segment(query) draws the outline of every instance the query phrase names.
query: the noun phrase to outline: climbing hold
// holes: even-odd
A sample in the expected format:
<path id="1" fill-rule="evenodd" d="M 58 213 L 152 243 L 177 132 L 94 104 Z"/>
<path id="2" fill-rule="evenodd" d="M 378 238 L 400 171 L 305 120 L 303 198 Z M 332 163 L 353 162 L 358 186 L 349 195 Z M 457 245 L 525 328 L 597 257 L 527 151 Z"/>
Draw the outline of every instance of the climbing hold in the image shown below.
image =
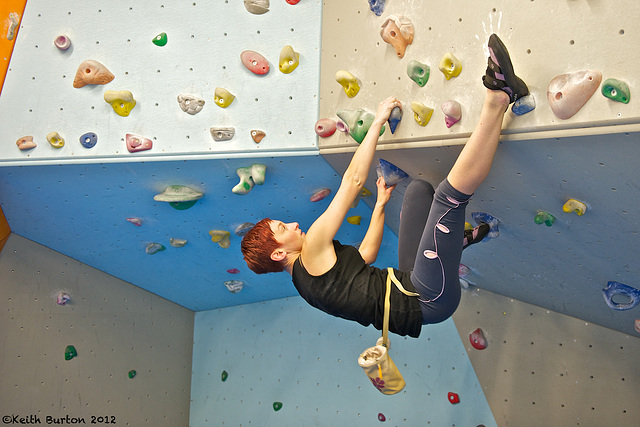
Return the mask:
<path id="1" fill-rule="evenodd" d="M 9 26 L 7 32 L 7 37 L 6 35 L 7 40 L 12 41 L 15 37 L 18 28 L 19 22 L 19 15 L 16 13 L 10 12 L 9 15 Z"/>
<path id="2" fill-rule="evenodd" d="M 210 230 L 209 233 L 211 237 L 212 242 L 219 244 L 219 246 L 225 249 L 230 247 L 230 232 L 223 230 Z"/>
<path id="3" fill-rule="evenodd" d="M 451 392 L 449 392 L 448 395 L 448 399 L 450 403 L 455 404 L 459 403 L 460 402 L 459 395 L 455 393 Z"/>
<path id="4" fill-rule="evenodd" d="M 459 265 L 459 276 L 460 278 L 464 278 L 465 277 L 471 273 L 471 269 L 465 265 L 461 263 Z"/>
<path id="5" fill-rule="evenodd" d="M 606 97 L 614 101 L 621 102 L 627 104 L 630 100 L 630 90 L 628 85 L 624 82 L 617 79 L 610 78 L 605 80 L 603 84 L 601 89 L 601 93 Z"/>
<path id="6" fill-rule="evenodd" d="M 128 372 L 128 376 L 131 380 L 132 379 L 136 376 L 137 372 L 135 370 L 131 370 Z"/>
<path id="7" fill-rule="evenodd" d="M 221 381 L 224 382 L 227 380 L 228 376 L 228 374 L 226 370 L 223 370 L 221 374 Z"/>
<path id="8" fill-rule="evenodd" d="M 358 93 L 360 89 L 360 86 L 357 79 L 354 75 L 349 72 L 345 70 L 341 70 L 336 73 L 335 78 L 337 82 L 341 84 L 346 94 L 350 98 L 355 97 Z"/>
<path id="9" fill-rule="evenodd" d="M 94 132 L 89 132 L 84 134 L 78 139 L 83 147 L 87 148 L 91 148 L 95 146 L 97 142 L 97 136 Z"/>
<path id="10" fill-rule="evenodd" d="M 205 104 L 205 100 L 191 95 L 184 94 L 180 94 L 177 96 L 177 100 L 182 110 L 190 115 L 194 115 L 200 112 L 203 108 Z"/>
<path id="11" fill-rule="evenodd" d="M 262 164 L 254 164 L 249 167 L 243 167 L 236 170 L 237 175 L 240 177 L 240 181 L 232 190 L 233 193 L 241 195 L 245 195 L 253 188 L 254 184 L 258 185 L 262 185 L 265 180 L 266 166 Z"/>
<path id="12" fill-rule="evenodd" d="M 54 45 L 60 50 L 64 51 L 68 49 L 71 45 L 71 42 L 69 37 L 65 35 L 58 35 L 54 40 Z"/>
<path id="13" fill-rule="evenodd" d="M 131 218 L 126 218 L 127 221 L 139 227 L 142 225 L 143 221 L 142 219 L 133 217 Z"/>
<path id="14" fill-rule="evenodd" d="M 162 192 L 154 196 L 154 200 L 158 201 L 167 202 L 175 209 L 180 210 L 186 210 L 193 206 L 197 201 L 203 197 L 203 193 L 183 185 L 171 185 Z"/>
<path id="15" fill-rule="evenodd" d="M 387 186 L 392 186 L 408 178 L 409 176 L 407 173 L 393 164 L 383 159 L 379 159 L 379 161 L 376 167 L 376 172 L 378 177 L 382 176 L 384 179 Z"/>
<path id="16" fill-rule="evenodd" d="M 229 281 L 225 281 L 224 284 L 231 293 L 239 293 L 243 288 L 244 282 L 236 280 L 233 280 Z"/>
<path id="17" fill-rule="evenodd" d="M 358 111 L 348 110 L 341 110 L 336 113 L 347 125 L 349 129 L 349 133 L 353 139 L 360 143 L 362 142 L 375 118 L 373 114 L 363 109 L 356 110 Z M 385 126 L 382 126 L 380 133 L 381 136 L 385 130 Z"/>
<path id="18" fill-rule="evenodd" d="M 640 319 L 636 319 L 634 322 L 634 326 L 636 331 L 639 333 L 640 333 Z"/>
<path id="19" fill-rule="evenodd" d="M 236 274 L 240 273 L 240 270 L 236 268 L 233 268 L 226 271 L 230 274 Z"/>
<path id="20" fill-rule="evenodd" d="M 395 133 L 395 130 L 398 125 L 402 119 L 402 112 L 401 108 L 396 106 L 392 110 L 388 119 L 389 126 L 392 134 Z"/>
<path id="21" fill-rule="evenodd" d="M 539 225 L 544 223 L 547 227 L 551 227 L 554 223 L 556 219 L 553 215 L 548 212 L 544 211 L 538 211 L 534 218 L 534 222 Z"/>
<path id="22" fill-rule="evenodd" d="M 185 246 L 188 240 L 175 238 L 170 238 L 170 245 L 177 248 L 180 248 Z"/>
<path id="23" fill-rule="evenodd" d="M 432 108 L 427 107 L 423 104 L 412 100 L 411 104 L 411 108 L 414 113 L 414 118 L 420 126 L 426 126 L 430 120 L 434 111 Z"/>
<path id="24" fill-rule="evenodd" d="M 581 216 L 586 212 L 587 208 L 586 204 L 575 199 L 569 199 L 563 206 L 563 212 L 568 213 L 574 212 L 579 216 Z"/>
<path id="25" fill-rule="evenodd" d="M 240 237 L 243 237 L 249 230 L 255 226 L 255 224 L 250 222 L 246 222 L 241 224 L 235 229 L 235 234 Z"/>
<path id="26" fill-rule="evenodd" d="M 378 419 L 380 422 L 384 422 L 386 421 L 386 417 L 381 413 L 378 414 Z"/>
<path id="27" fill-rule="evenodd" d="M 104 100 L 111 105 L 115 112 L 119 115 L 123 117 L 127 117 L 135 106 L 136 102 L 133 95 L 130 91 L 106 91 L 104 94 Z"/>
<path id="28" fill-rule="evenodd" d="M 322 118 L 317 121 L 315 125 L 315 131 L 318 136 L 323 137 L 327 137 L 333 135 L 335 132 L 337 127 L 335 121 L 331 119 L 327 118 Z"/>
<path id="29" fill-rule="evenodd" d="M 211 127 L 210 132 L 212 136 L 215 141 L 226 141 L 230 140 L 234 137 L 235 133 L 235 128 L 231 127 Z"/>
<path id="30" fill-rule="evenodd" d="M 270 69 L 269 63 L 266 58 L 262 55 L 254 51 L 250 50 L 246 50 L 240 53 L 241 61 L 247 69 L 255 74 L 260 75 L 264 75 L 268 73 Z"/>
<path id="31" fill-rule="evenodd" d="M 414 27 L 411 20 L 405 16 L 391 15 L 386 18 L 380 29 L 380 34 L 383 40 L 394 48 L 398 57 L 403 58 L 408 45 L 412 44 L 414 36 Z"/>
<path id="32" fill-rule="evenodd" d="M 512 112 L 517 115 L 523 115 L 530 112 L 534 110 L 536 106 L 535 99 L 533 95 L 529 94 L 529 95 L 519 98 L 513 103 L 512 108 Z"/>
<path id="33" fill-rule="evenodd" d="M 269 0 L 244 0 L 245 7 L 250 13 L 260 15 L 258 14 L 263 14 L 269 11 Z"/>
<path id="34" fill-rule="evenodd" d="M 290 45 L 285 45 L 281 51 L 279 58 L 279 69 L 283 74 L 288 74 L 295 70 L 299 64 L 299 60 L 300 54 L 294 51 Z"/>
<path id="35" fill-rule="evenodd" d="M 411 60 L 407 66 L 407 73 L 410 78 L 417 84 L 421 87 L 424 87 L 428 81 L 430 76 L 430 67 L 427 65 L 419 62 L 415 60 Z"/>
<path id="36" fill-rule="evenodd" d="M 472 332 L 469 336 L 470 342 L 473 347 L 478 350 L 482 350 L 486 348 L 487 347 L 487 343 L 483 330 L 480 328 L 478 328 Z"/>
<path id="37" fill-rule="evenodd" d="M 91 60 L 86 60 L 79 65 L 73 83 L 73 87 L 80 88 L 88 84 L 95 85 L 103 85 L 112 81 L 115 77 L 104 65 L 97 61 Z"/>
<path id="38" fill-rule="evenodd" d="M 310 198 L 311 203 L 312 202 L 317 202 L 322 200 L 328 196 L 331 192 L 332 191 L 328 188 L 324 188 L 315 192 Z"/>
<path id="39" fill-rule="evenodd" d="M 350 224 L 356 225 L 360 225 L 361 220 L 361 216 L 357 215 L 358 216 L 353 216 L 347 217 L 347 222 Z"/>
<path id="40" fill-rule="evenodd" d="M 235 98 L 235 96 L 225 89 L 217 87 L 214 92 L 214 100 L 216 104 L 222 108 L 226 108 L 232 103 Z"/>
<path id="41" fill-rule="evenodd" d="M 453 77 L 457 77 L 461 73 L 462 69 L 462 62 L 451 53 L 447 52 L 442 58 L 439 64 L 439 69 L 444 75 L 447 81 Z"/>
<path id="42" fill-rule="evenodd" d="M 295 5 L 298 4 L 300 0 L 286 0 L 286 4 L 287 3 L 291 5 Z"/>
<path id="43" fill-rule="evenodd" d="M 145 250 L 146 254 L 151 255 L 152 255 L 165 250 L 165 246 L 159 243 L 149 243 L 146 248 Z"/>
<path id="44" fill-rule="evenodd" d="M 167 35 L 164 31 L 153 38 L 152 42 L 157 46 L 161 47 L 166 45 L 168 40 Z"/>
<path id="45" fill-rule="evenodd" d="M 604 299 L 609 307 L 616 310 L 627 310 L 633 308 L 640 303 L 640 290 L 624 284 L 614 281 L 609 281 L 606 288 L 602 290 Z M 628 298 L 628 301 L 624 302 L 619 302 L 613 301 L 613 298 L 618 295 L 622 295 Z"/>
<path id="46" fill-rule="evenodd" d="M 371 191 L 363 187 L 362 189 L 356 197 L 354 201 L 351 206 L 351 208 L 356 208 L 361 198 L 366 197 L 368 197 L 372 195 Z"/>
<path id="47" fill-rule="evenodd" d="M 484 223 L 488 224 L 490 226 L 490 230 L 485 239 L 491 239 L 499 237 L 499 220 L 491 215 L 487 213 L 481 212 L 472 212 L 471 215 L 477 225 Z"/>
<path id="48" fill-rule="evenodd" d="M 600 71 L 585 70 L 559 75 L 552 79 L 548 86 L 547 96 L 551 109 L 557 117 L 563 120 L 569 119 L 583 107 L 600 85 L 602 75 Z"/>
<path id="49" fill-rule="evenodd" d="M 26 136 L 19 138 L 16 142 L 16 144 L 20 150 L 25 151 L 23 150 L 28 150 L 36 147 L 37 145 L 33 140 L 33 136 Z"/>
<path id="50" fill-rule="evenodd" d="M 442 104 L 441 108 L 445 116 L 445 125 L 449 128 L 460 120 L 462 115 L 462 110 L 461 106 L 458 102 L 454 100 L 450 100 Z"/>
<path id="51" fill-rule="evenodd" d="M 349 129 L 347 125 L 347 124 L 340 120 L 339 119 L 336 123 L 336 130 L 347 134 L 349 133 Z"/>
<path id="52" fill-rule="evenodd" d="M 282 408 L 283 404 L 280 402 L 275 402 L 274 401 L 273 406 L 274 411 L 278 411 Z"/>
<path id="53" fill-rule="evenodd" d="M 69 294 L 65 292 L 60 292 L 57 296 L 56 300 L 57 304 L 62 306 L 67 305 L 65 304 L 71 300 L 69 299 L 71 299 Z"/>
<path id="54" fill-rule="evenodd" d="M 65 349 L 65 360 L 70 360 L 77 356 L 77 352 L 75 347 L 72 345 L 67 345 Z"/>
<path id="55" fill-rule="evenodd" d="M 126 144 L 128 151 L 132 153 L 140 151 L 149 150 L 151 149 L 153 144 L 151 140 L 147 138 L 130 134 L 126 134 Z"/>
<path id="56" fill-rule="evenodd" d="M 368 0 L 370 8 L 370 10 L 378 16 L 381 16 L 384 10 L 385 6 L 386 0 Z"/>
<path id="57" fill-rule="evenodd" d="M 60 148 L 64 146 L 65 142 L 65 140 L 60 136 L 58 132 L 50 132 L 46 137 L 47 141 L 55 148 Z"/>
<path id="58" fill-rule="evenodd" d="M 255 143 L 260 143 L 262 140 L 266 135 L 264 131 L 258 130 L 251 130 L 251 136 Z"/>

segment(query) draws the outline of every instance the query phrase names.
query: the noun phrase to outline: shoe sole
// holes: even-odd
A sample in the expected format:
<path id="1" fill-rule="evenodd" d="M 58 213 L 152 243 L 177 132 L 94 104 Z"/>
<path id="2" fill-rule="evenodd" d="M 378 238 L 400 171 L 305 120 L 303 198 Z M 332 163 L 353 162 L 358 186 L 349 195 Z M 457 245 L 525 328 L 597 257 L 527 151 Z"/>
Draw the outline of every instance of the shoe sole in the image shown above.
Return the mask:
<path id="1" fill-rule="evenodd" d="M 529 91 L 527 85 L 519 77 L 515 75 L 513 67 L 507 48 L 497 35 L 492 34 L 489 39 L 488 46 L 492 51 L 498 63 L 498 65 L 503 74 L 508 87 L 512 90 L 514 94 L 513 101 L 521 97 L 528 95 Z"/>

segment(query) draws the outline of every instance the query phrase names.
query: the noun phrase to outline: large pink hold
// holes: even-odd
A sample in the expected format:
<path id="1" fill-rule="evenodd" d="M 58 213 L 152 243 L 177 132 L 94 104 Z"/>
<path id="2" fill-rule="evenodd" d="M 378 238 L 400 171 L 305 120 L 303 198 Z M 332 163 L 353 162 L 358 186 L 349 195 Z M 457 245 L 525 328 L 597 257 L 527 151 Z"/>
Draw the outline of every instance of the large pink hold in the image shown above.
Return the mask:
<path id="1" fill-rule="evenodd" d="M 322 118 L 317 121 L 315 125 L 315 133 L 321 137 L 326 137 L 330 136 L 334 134 L 337 128 L 336 123 L 334 120 L 327 118 Z"/>
<path id="2" fill-rule="evenodd" d="M 331 192 L 331 190 L 327 188 L 325 188 L 316 192 L 310 197 L 310 201 L 313 202 L 317 202 L 322 200 L 328 196 Z"/>
<path id="3" fill-rule="evenodd" d="M 460 120 L 462 115 L 462 110 L 461 106 L 458 102 L 454 100 L 450 100 L 442 104 L 441 108 L 445 116 L 445 123 L 448 129 Z"/>
<path id="4" fill-rule="evenodd" d="M 244 66 L 249 70 L 255 74 L 262 75 L 269 73 L 270 68 L 269 64 L 265 57 L 258 53 L 250 50 L 246 50 L 241 53 L 241 60 Z"/>
<path id="5" fill-rule="evenodd" d="M 487 342 L 485 338 L 484 334 L 481 328 L 478 328 L 470 334 L 469 337 L 471 344 L 475 349 L 482 350 L 486 348 L 487 346 Z"/>

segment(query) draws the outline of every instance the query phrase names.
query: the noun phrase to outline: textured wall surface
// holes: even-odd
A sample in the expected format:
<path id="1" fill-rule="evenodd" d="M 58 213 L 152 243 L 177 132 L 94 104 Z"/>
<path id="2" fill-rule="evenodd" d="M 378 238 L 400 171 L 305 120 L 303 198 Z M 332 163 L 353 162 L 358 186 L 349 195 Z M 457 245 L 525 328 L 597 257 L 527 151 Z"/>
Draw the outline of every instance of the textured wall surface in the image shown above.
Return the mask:
<path id="1" fill-rule="evenodd" d="M 0 299 L 4 305 L 0 317 L 0 373 L 0 413 L 5 424 L 31 424 L 111 424 L 127 426 L 187 426 L 189 417 L 191 360 L 194 314 L 190 311 L 12 233 L 0 256 Z M 67 292 L 72 300 L 63 306 L 56 304 L 59 292 Z M 65 361 L 65 348 L 73 344 L 78 356 Z M 136 370 L 135 378 L 129 379 L 128 372 Z"/>

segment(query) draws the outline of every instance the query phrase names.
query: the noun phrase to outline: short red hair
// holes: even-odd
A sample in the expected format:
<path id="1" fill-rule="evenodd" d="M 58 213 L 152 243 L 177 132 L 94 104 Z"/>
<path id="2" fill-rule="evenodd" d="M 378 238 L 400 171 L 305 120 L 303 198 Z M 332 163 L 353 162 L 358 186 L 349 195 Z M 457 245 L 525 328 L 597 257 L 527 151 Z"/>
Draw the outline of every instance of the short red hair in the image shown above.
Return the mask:
<path id="1" fill-rule="evenodd" d="M 271 219 L 265 217 L 246 233 L 241 242 L 241 250 L 248 267 L 257 274 L 263 274 L 273 272 L 282 272 L 285 268 L 282 262 L 271 260 L 271 253 L 280 247 L 280 243 L 276 241 L 270 226 Z"/>

